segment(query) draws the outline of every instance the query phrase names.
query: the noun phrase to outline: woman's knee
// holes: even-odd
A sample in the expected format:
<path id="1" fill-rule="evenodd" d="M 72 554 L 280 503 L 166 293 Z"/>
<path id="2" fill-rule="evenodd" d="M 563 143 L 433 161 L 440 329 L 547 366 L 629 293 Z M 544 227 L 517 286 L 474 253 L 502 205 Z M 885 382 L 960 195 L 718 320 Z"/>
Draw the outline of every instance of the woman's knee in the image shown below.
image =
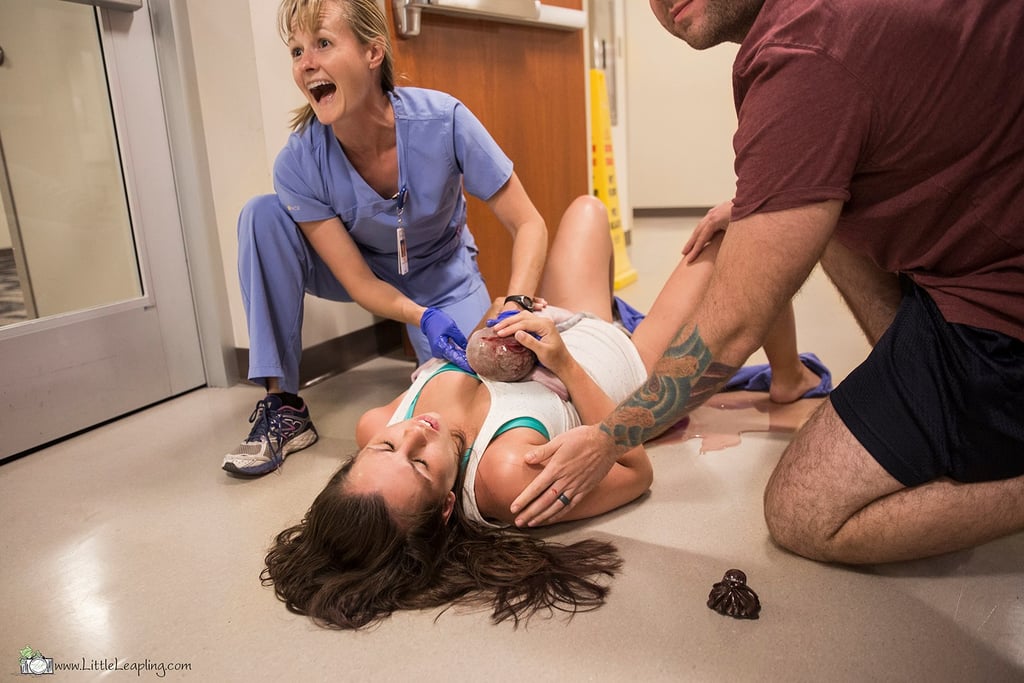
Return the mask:
<path id="1" fill-rule="evenodd" d="M 610 229 L 609 217 L 607 209 L 603 202 L 591 195 L 581 195 L 572 201 L 564 213 L 559 229 L 561 231 L 562 227 L 569 227 L 580 231 L 589 230 L 600 230 L 606 232 Z"/>
<path id="2" fill-rule="evenodd" d="M 578 258 L 581 245 L 588 245 L 587 254 L 599 261 L 611 258 L 612 244 L 607 211 L 603 203 L 594 197 L 587 195 L 576 197 L 563 214 L 549 252 L 549 257 L 556 256 L 564 257 L 569 254 L 576 254 Z M 559 259 L 552 259 L 549 263 L 554 263 Z"/>
<path id="3" fill-rule="evenodd" d="M 245 204 L 240 213 L 238 223 L 238 236 L 240 242 L 250 241 L 263 243 L 269 240 L 294 239 L 292 235 L 298 231 L 298 226 L 284 209 L 276 195 L 268 194 L 254 197 Z"/>

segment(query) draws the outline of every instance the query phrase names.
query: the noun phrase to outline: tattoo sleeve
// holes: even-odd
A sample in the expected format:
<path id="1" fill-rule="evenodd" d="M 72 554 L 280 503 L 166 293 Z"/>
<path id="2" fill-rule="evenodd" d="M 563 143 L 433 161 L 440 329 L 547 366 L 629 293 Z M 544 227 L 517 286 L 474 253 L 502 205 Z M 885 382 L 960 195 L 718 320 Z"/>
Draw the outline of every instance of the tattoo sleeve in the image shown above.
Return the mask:
<path id="1" fill-rule="evenodd" d="M 618 445 L 632 448 L 658 436 L 719 390 L 738 369 L 721 363 L 713 362 L 711 353 L 696 328 L 685 340 L 678 336 L 653 369 L 647 381 L 619 405 L 612 414 L 601 423 L 600 429 L 611 436 Z"/>

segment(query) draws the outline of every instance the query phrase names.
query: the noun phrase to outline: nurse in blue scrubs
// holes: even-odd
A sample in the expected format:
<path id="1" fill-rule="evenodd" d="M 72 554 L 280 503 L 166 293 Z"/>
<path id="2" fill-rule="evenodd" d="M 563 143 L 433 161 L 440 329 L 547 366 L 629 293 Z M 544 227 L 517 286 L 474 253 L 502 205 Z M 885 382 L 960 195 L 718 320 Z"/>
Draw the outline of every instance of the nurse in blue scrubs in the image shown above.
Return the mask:
<path id="1" fill-rule="evenodd" d="M 529 309 L 544 266 L 547 244 L 547 227 L 514 172 L 512 164 L 477 118 L 454 97 L 438 91 L 396 86 L 387 20 L 375 0 L 282 0 L 277 23 L 291 55 L 293 78 L 308 102 L 293 118 L 293 132 L 274 164 L 274 194 L 253 198 L 242 210 L 239 221 L 239 274 L 250 339 L 249 379 L 267 387 L 250 418 L 252 429 L 244 441 L 223 459 L 223 469 L 238 476 L 260 476 L 278 468 L 288 454 L 311 445 L 318 438 L 304 401 L 297 395 L 304 294 L 357 304 L 376 315 L 405 323 L 419 363 L 438 356 L 468 369 L 465 358 L 466 335 L 476 327 L 492 303 L 476 262 L 477 247 L 466 223 L 466 192 L 485 201 L 513 237 L 511 273 L 504 310 Z"/>

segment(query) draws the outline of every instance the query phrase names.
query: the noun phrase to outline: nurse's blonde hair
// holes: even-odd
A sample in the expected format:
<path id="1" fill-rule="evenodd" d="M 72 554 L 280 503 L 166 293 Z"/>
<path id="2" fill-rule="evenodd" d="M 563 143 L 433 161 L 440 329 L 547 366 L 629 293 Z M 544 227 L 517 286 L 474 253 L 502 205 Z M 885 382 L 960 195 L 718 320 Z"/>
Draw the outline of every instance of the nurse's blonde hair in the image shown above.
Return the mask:
<path id="1" fill-rule="evenodd" d="M 282 0 L 278 13 L 278 32 L 286 44 L 296 29 L 313 32 L 321 25 L 321 14 L 325 4 L 332 3 L 340 7 L 348 25 L 359 42 L 364 46 L 376 42 L 384 49 L 384 56 L 380 70 L 382 91 L 386 93 L 394 90 L 394 68 L 393 51 L 386 16 L 376 0 Z M 294 111 L 290 125 L 293 131 L 304 129 L 316 115 L 308 103 Z"/>

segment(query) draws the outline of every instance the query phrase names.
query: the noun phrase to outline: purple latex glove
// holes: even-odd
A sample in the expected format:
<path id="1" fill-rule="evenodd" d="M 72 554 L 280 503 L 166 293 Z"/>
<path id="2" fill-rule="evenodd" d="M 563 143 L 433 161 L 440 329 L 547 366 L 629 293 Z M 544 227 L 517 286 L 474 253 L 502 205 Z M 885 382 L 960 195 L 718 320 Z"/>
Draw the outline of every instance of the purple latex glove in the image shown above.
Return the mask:
<path id="1" fill-rule="evenodd" d="M 491 327 L 511 316 L 517 315 L 520 311 L 516 310 L 510 310 L 501 312 L 496 318 L 486 320 L 486 326 Z"/>
<path id="2" fill-rule="evenodd" d="M 474 374 L 468 363 L 465 349 L 467 345 L 467 340 L 452 318 L 442 310 L 431 307 L 427 309 L 421 317 L 420 328 L 429 342 L 433 356 L 449 361 L 465 371 Z"/>

